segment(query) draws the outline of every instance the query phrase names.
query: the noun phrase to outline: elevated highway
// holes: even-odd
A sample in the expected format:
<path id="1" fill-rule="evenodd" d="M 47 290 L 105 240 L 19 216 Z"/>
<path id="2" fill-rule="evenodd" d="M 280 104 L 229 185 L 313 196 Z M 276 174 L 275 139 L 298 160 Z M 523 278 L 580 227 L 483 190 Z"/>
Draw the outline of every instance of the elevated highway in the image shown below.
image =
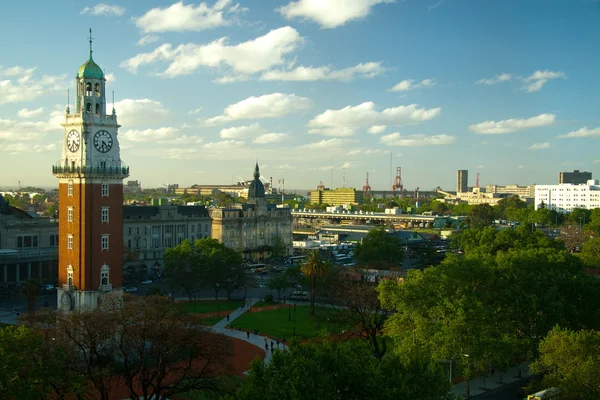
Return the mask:
<path id="1" fill-rule="evenodd" d="M 340 223 L 342 221 L 354 221 L 363 224 L 390 224 L 429 223 L 433 226 L 442 228 L 449 217 L 441 216 L 403 214 L 392 214 L 369 212 L 355 212 L 339 213 L 310 210 L 292 210 L 292 217 L 296 219 L 317 219 Z"/>

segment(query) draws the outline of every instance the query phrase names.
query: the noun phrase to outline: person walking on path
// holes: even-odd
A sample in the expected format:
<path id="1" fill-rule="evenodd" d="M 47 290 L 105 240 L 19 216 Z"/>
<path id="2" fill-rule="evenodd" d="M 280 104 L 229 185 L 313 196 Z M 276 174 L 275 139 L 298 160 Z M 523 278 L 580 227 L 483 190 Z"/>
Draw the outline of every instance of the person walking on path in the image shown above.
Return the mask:
<path id="1" fill-rule="evenodd" d="M 274 343 L 272 342 L 274 341 L 270 341 L 270 347 L 272 351 L 273 349 Z"/>
<path id="2" fill-rule="evenodd" d="M 250 332 L 248 331 L 246 332 L 247 336 L 248 341 L 250 338 Z"/>
<path id="3" fill-rule="evenodd" d="M 268 344 L 267 344 L 265 340 L 265 351 L 268 352 L 269 348 Z"/>
<path id="4" fill-rule="evenodd" d="M 228 322 L 230 321 L 230 316 L 228 313 L 226 317 Z"/>
<path id="5" fill-rule="evenodd" d="M 277 348 L 279 348 L 280 343 L 278 339 L 276 341 Z"/>

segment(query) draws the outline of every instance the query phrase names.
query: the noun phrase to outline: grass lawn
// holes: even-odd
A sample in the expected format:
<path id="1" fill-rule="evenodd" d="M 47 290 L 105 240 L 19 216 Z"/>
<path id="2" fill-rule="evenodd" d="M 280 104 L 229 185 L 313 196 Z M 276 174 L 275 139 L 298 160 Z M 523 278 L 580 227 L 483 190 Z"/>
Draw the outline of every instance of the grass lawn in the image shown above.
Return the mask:
<path id="1" fill-rule="evenodd" d="M 183 394 L 176 396 L 177 399 L 190 400 L 218 400 L 222 398 L 222 394 L 204 392 L 193 390 L 193 391 Z M 226 392 L 233 392 L 238 387 L 242 384 L 244 377 L 233 376 L 229 377 L 225 377 L 221 378 L 223 381 L 223 387 Z"/>
<path id="2" fill-rule="evenodd" d="M 214 325 L 223 319 L 227 315 L 223 315 L 221 316 L 217 316 L 204 318 L 200 319 L 201 323 L 202 324 L 208 326 L 212 326 Z"/>
<path id="3" fill-rule="evenodd" d="M 182 302 L 178 303 L 182 310 L 189 313 L 196 313 L 200 314 L 220 311 L 223 318 L 227 315 L 224 311 L 233 311 L 241 306 L 241 301 L 235 301 L 225 300 L 213 301 L 201 300 L 203 301 Z"/>
<path id="4" fill-rule="evenodd" d="M 245 313 L 233 322 L 234 328 L 250 331 L 258 329 L 259 333 L 283 339 L 284 338 L 288 339 L 293 336 L 294 328 L 294 312 L 292 307 L 291 313 L 286 306 L 285 308 L 271 310 L 259 312 Z M 319 336 L 320 333 L 325 331 L 329 334 L 336 334 L 347 328 L 337 325 L 326 323 L 327 316 L 330 311 L 326 308 L 316 308 L 317 317 L 313 317 L 309 315 L 310 311 L 310 306 L 297 306 L 295 314 L 296 322 L 296 335 L 300 338 L 309 338 Z M 288 320 L 288 314 L 291 314 L 291 321 Z"/>

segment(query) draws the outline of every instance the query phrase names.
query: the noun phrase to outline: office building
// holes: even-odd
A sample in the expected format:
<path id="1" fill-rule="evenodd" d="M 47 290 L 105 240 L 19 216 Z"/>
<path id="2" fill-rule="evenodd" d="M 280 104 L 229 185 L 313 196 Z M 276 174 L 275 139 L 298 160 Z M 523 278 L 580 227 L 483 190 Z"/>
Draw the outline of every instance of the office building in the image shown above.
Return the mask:
<path id="1" fill-rule="evenodd" d="M 468 170 L 458 170 L 457 175 L 457 193 L 459 193 L 468 192 Z"/>
<path id="2" fill-rule="evenodd" d="M 561 184 L 586 184 L 590 180 L 592 180 L 592 173 L 578 170 L 575 170 L 571 172 L 559 172 L 559 176 L 558 183 Z"/>
<path id="3" fill-rule="evenodd" d="M 535 185 L 530 185 L 522 186 L 514 184 L 508 185 L 501 185 L 487 184 L 485 192 L 488 193 L 493 193 L 513 195 L 519 196 L 522 200 L 533 199 L 535 196 Z"/>
<path id="4" fill-rule="evenodd" d="M 600 208 L 600 185 L 598 180 L 590 180 L 583 184 L 569 184 L 547 185 L 536 185 L 535 190 L 535 208 L 536 210 L 542 207 L 562 213 L 568 213 L 572 211 L 576 208 L 581 208 L 590 210 L 596 208 Z"/>
<path id="5" fill-rule="evenodd" d="M 255 167 L 254 178 L 248 188 L 248 199 L 247 204 L 239 204 L 227 207 L 210 208 L 210 213 L 212 220 L 212 237 L 229 247 L 242 252 L 245 259 L 257 261 L 265 259 L 271 255 L 274 248 L 278 247 L 284 255 L 289 255 L 292 250 L 292 216 L 290 207 L 266 203 L 264 185 L 260 178 L 258 162 Z"/>
<path id="6" fill-rule="evenodd" d="M 310 204 L 317 204 L 315 205 L 326 204 L 331 206 L 348 205 L 357 205 L 362 203 L 364 193 L 353 188 L 338 188 L 333 190 L 329 189 L 321 189 L 310 191 Z"/>

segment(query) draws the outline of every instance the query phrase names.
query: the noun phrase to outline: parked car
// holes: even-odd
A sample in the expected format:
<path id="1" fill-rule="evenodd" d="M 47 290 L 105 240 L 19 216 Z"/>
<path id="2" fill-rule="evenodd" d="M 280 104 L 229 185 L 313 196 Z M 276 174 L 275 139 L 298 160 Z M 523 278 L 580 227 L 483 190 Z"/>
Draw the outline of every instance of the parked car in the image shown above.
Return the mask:
<path id="1" fill-rule="evenodd" d="M 56 291 L 56 287 L 52 284 L 45 284 L 41 286 L 43 287 L 42 288 L 43 292 L 50 293 Z"/>
<path id="2" fill-rule="evenodd" d="M 290 294 L 290 300 L 308 301 L 310 299 L 310 295 L 308 292 L 302 291 L 295 291 Z"/>
<path id="3" fill-rule="evenodd" d="M 124 292 L 129 293 L 133 293 L 138 291 L 138 288 L 136 287 L 125 287 L 124 290 Z"/>

